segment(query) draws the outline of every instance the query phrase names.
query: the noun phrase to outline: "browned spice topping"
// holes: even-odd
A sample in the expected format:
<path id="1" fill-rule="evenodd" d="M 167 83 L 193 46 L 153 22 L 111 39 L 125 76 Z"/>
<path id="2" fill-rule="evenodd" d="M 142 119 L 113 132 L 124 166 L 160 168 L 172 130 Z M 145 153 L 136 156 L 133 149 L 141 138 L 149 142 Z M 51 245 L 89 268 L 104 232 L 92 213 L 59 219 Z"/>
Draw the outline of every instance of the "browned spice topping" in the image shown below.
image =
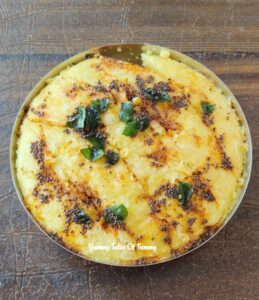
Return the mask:
<path id="1" fill-rule="evenodd" d="M 68 92 L 66 94 L 67 97 L 71 97 L 72 98 L 76 96 L 76 91 L 78 90 L 78 86 L 74 83 L 72 86 L 71 90 Z"/>
<path id="2" fill-rule="evenodd" d="M 187 203 L 186 203 L 182 206 L 183 210 L 188 211 L 192 211 L 197 212 L 197 208 L 195 204 L 190 201 L 188 202 L 187 200 Z"/>
<path id="3" fill-rule="evenodd" d="M 197 189 L 201 188 L 205 188 L 206 186 L 206 184 L 202 182 L 202 177 L 201 179 L 202 173 L 200 170 L 198 170 L 194 172 L 193 171 L 192 178 L 194 185 L 194 189 L 197 188 Z"/>
<path id="4" fill-rule="evenodd" d="M 224 152 L 222 159 L 221 163 L 222 163 L 221 167 L 224 169 L 232 170 L 233 168 L 233 166 L 229 157 L 228 158 Z"/>
<path id="5" fill-rule="evenodd" d="M 101 224 L 103 229 L 107 229 L 107 228 L 111 227 L 117 230 L 120 229 L 125 231 L 129 233 L 130 233 L 130 232 L 126 226 L 126 224 L 121 220 L 115 217 L 114 217 L 112 221 L 114 223 L 109 223 L 109 224 L 105 222 L 104 222 Z M 113 216 L 109 216 L 110 220 L 112 217 Z"/>
<path id="6" fill-rule="evenodd" d="M 129 101 L 133 99 L 136 95 L 137 97 L 137 92 L 131 85 L 127 84 L 122 84 L 123 89 L 124 88 L 126 95 L 127 100 L 129 100 Z"/>
<path id="7" fill-rule="evenodd" d="M 155 78 L 151 75 L 146 78 L 146 83 L 152 83 L 154 79 Z"/>
<path id="8" fill-rule="evenodd" d="M 161 207 L 164 206 L 165 208 L 166 204 L 166 198 L 161 198 L 163 199 L 155 200 L 151 200 L 149 201 L 149 205 L 151 209 L 151 214 L 159 213 L 161 211 Z"/>
<path id="9" fill-rule="evenodd" d="M 163 238 L 163 242 L 169 245 L 171 245 L 172 240 L 170 236 L 166 236 Z"/>
<path id="10" fill-rule="evenodd" d="M 168 232 L 169 230 L 169 229 L 168 225 L 164 224 L 160 226 L 160 230 L 163 232 Z"/>
<path id="11" fill-rule="evenodd" d="M 169 198 L 174 198 L 178 199 L 179 195 L 178 189 L 176 185 L 170 185 L 168 182 L 167 184 L 161 185 L 154 193 L 155 196 L 159 195 L 163 192 L 165 192 L 165 195 Z"/>
<path id="12" fill-rule="evenodd" d="M 166 162 L 167 158 L 166 151 L 166 147 L 162 146 L 155 152 L 151 154 L 145 155 L 149 158 L 152 159 L 152 166 L 157 167 L 162 167 Z"/>
<path id="13" fill-rule="evenodd" d="M 202 174 L 203 173 L 199 170 L 195 170 L 197 171 L 194 171 L 192 175 L 193 175 L 193 179 L 196 180 L 200 180 L 200 178 Z"/>
<path id="14" fill-rule="evenodd" d="M 189 218 L 187 221 L 188 230 L 189 228 L 190 230 L 192 226 L 196 220 L 196 218 Z"/>
<path id="15" fill-rule="evenodd" d="M 44 153 L 43 153 L 45 146 L 45 144 L 43 140 L 39 141 L 37 141 L 32 143 L 31 146 L 31 152 L 34 158 L 37 162 L 38 164 L 42 164 L 44 161 Z"/>
<path id="16" fill-rule="evenodd" d="M 208 220 L 206 219 L 202 219 L 201 224 L 203 225 L 208 223 Z"/>
<path id="17" fill-rule="evenodd" d="M 118 83 L 114 80 L 112 80 L 109 86 L 109 89 L 112 90 L 113 89 L 117 91 L 118 93 L 120 89 Z"/>
<path id="18" fill-rule="evenodd" d="M 156 191 L 155 189 L 154 196 L 157 196 L 161 194 L 165 189 L 168 184 L 163 184 L 165 185 L 160 185 L 158 189 Z"/>
<path id="19" fill-rule="evenodd" d="M 98 71 L 101 71 L 102 69 L 100 64 L 96 64 L 95 67 Z"/>
<path id="20" fill-rule="evenodd" d="M 192 177 L 193 183 L 193 187 L 194 193 L 200 197 L 201 198 L 206 200 L 210 202 L 215 201 L 215 197 L 211 191 L 208 186 L 209 185 L 204 182 L 203 181 L 202 176 L 202 172 L 201 171 L 197 171 L 193 173 Z"/>
<path id="21" fill-rule="evenodd" d="M 172 221 L 171 223 L 174 228 L 176 228 L 179 223 L 178 221 Z"/>
<path id="22" fill-rule="evenodd" d="M 67 218 L 66 222 L 69 223 L 70 220 L 71 222 L 74 213 L 78 208 L 78 204 L 76 204 L 78 203 L 74 204 L 72 208 L 68 209 L 65 213 L 65 215 Z"/>
<path id="23" fill-rule="evenodd" d="M 205 231 L 197 240 L 193 242 L 189 245 L 188 249 L 190 249 L 190 250 L 195 248 L 199 245 L 203 243 L 203 242 L 207 240 L 217 231 L 218 227 L 216 226 L 206 226 Z"/>
<path id="24" fill-rule="evenodd" d="M 97 198 L 91 191 L 87 186 L 83 186 L 75 182 L 70 182 L 68 191 L 66 190 L 56 177 L 52 169 L 44 164 L 44 151 L 45 143 L 42 141 L 37 141 L 31 144 L 31 151 L 34 157 L 40 166 L 40 171 L 37 175 L 38 183 L 32 192 L 33 196 L 38 198 L 42 203 L 48 203 L 52 199 L 57 199 L 57 201 L 66 198 L 68 205 L 65 205 L 66 224 L 67 222 L 68 226 L 73 220 L 72 216 L 74 212 L 78 209 L 79 203 L 87 207 L 93 207 L 97 211 L 99 211 L 101 206 L 101 199 Z M 81 233 L 84 234 L 88 228 L 92 228 L 93 222 L 90 218 L 89 221 L 81 225 Z M 71 203 L 73 206 L 71 209 Z"/>
<path id="25" fill-rule="evenodd" d="M 89 187 L 84 185 L 74 184 L 74 187 L 79 193 L 81 201 L 88 207 L 93 206 L 96 210 L 101 207 L 101 199 L 99 198 L 95 195 L 93 193 Z"/>
<path id="26" fill-rule="evenodd" d="M 217 146 L 220 151 L 220 152 L 224 151 L 224 146 L 223 145 L 224 141 L 224 137 L 225 136 L 221 135 L 220 136 L 216 138 L 216 140 Z"/>
<path id="27" fill-rule="evenodd" d="M 63 191 L 63 186 L 61 185 L 57 179 L 53 178 L 53 177 L 46 169 L 42 164 L 41 171 L 37 174 L 37 178 L 39 181 L 37 185 L 34 189 L 32 193 L 33 196 L 38 197 L 41 202 L 44 203 L 48 203 L 50 199 L 52 199 L 56 197 L 58 201 L 63 197 L 61 196 L 66 194 L 67 193 Z"/>
<path id="28" fill-rule="evenodd" d="M 143 236 L 142 235 L 138 235 L 140 236 L 137 236 L 135 240 L 136 242 L 140 242 L 142 240 Z"/>
<path id="29" fill-rule="evenodd" d="M 232 170 L 233 168 L 233 167 L 232 163 L 230 159 L 226 154 L 225 150 L 224 149 L 224 137 L 225 136 L 221 135 L 220 136 L 216 138 L 217 147 L 218 147 L 220 153 L 222 158 L 221 161 L 221 168 L 228 170 Z"/>
<path id="30" fill-rule="evenodd" d="M 145 138 L 145 142 L 144 140 L 145 144 L 150 145 L 152 145 L 153 141 L 153 139 L 151 138 L 147 138 L 146 140 Z"/>
<path id="31" fill-rule="evenodd" d="M 94 197 L 88 196 L 88 198 L 86 198 L 82 199 L 82 202 L 86 204 L 87 207 L 93 206 L 96 210 L 101 207 L 101 200 L 100 198 L 96 198 Z"/>
<path id="32" fill-rule="evenodd" d="M 37 188 L 34 188 L 32 194 L 32 195 L 36 197 L 38 194 Z"/>
<path id="33" fill-rule="evenodd" d="M 196 180 L 196 182 L 194 179 L 195 184 L 194 182 L 193 187 L 194 193 L 199 194 L 200 190 L 208 188 L 206 187 L 208 186 L 204 183 L 200 181 Z"/>
<path id="34" fill-rule="evenodd" d="M 107 88 L 106 90 L 105 86 L 103 86 L 100 80 L 99 80 L 95 86 L 94 87 L 95 90 L 99 92 L 107 92 Z"/>
<path id="35" fill-rule="evenodd" d="M 203 123 L 208 126 L 212 125 L 214 122 L 214 115 L 211 114 L 207 114 L 203 113 L 202 118 Z"/>
<path id="36" fill-rule="evenodd" d="M 170 105 L 172 109 L 177 110 L 175 111 L 180 111 L 181 108 L 188 107 L 188 106 L 190 102 L 188 96 L 184 95 L 180 96 L 174 96 L 172 97 L 174 100 L 172 104 Z"/>
<path id="37" fill-rule="evenodd" d="M 176 185 L 170 186 L 168 183 L 165 188 L 165 195 L 169 198 L 179 199 L 180 194 L 177 186 Z"/>
<path id="38" fill-rule="evenodd" d="M 44 169 L 43 170 L 36 175 L 36 176 L 39 181 L 39 183 L 46 183 L 55 181 L 57 180 L 53 179 L 52 175 L 49 173 Z"/>
<path id="39" fill-rule="evenodd" d="M 40 105 L 41 110 L 42 109 L 46 108 L 46 104 L 44 103 Z"/>
<path id="40" fill-rule="evenodd" d="M 138 88 L 141 92 L 143 92 L 145 88 L 145 83 L 143 79 L 138 75 L 136 77 L 136 84 Z"/>
<path id="41" fill-rule="evenodd" d="M 177 110 L 179 110 L 179 109 L 187 106 L 188 104 L 188 102 L 184 99 L 180 99 L 178 100 L 174 102 L 173 101 L 172 107 Z"/>
<path id="42" fill-rule="evenodd" d="M 31 111 L 32 112 L 38 116 L 41 117 L 42 117 L 46 114 L 42 111 L 38 110 L 35 110 L 32 106 Z"/>
<path id="43" fill-rule="evenodd" d="M 154 91 L 159 93 L 164 92 L 168 92 L 172 91 L 172 90 L 169 85 L 168 82 L 164 82 L 160 81 L 160 82 L 154 84 L 154 88 L 153 86 Z"/>
<path id="44" fill-rule="evenodd" d="M 105 139 L 107 138 L 107 133 L 105 131 L 105 125 L 102 123 L 100 123 L 98 128 L 98 132 L 96 132 L 96 136 L 99 137 L 101 137 Z M 88 134 L 88 133 L 85 128 L 79 129 L 74 128 L 73 131 L 74 132 L 78 133 L 82 139 L 83 139 L 87 138 Z"/>
<path id="45" fill-rule="evenodd" d="M 215 201 L 215 198 L 211 191 L 208 189 L 206 190 L 201 193 L 202 198 L 203 198 L 208 201 L 210 202 Z"/>
<path id="46" fill-rule="evenodd" d="M 40 194 L 38 195 L 40 200 L 41 200 L 42 203 L 48 203 L 49 201 L 49 199 L 50 195 L 44 194 Z"/>
<path id="47" fill-rule="evenodd" d="M 177 128 L 177 123 L 173 123 L 172 120 L 169 121 L 166 116 L 166 114 L 164 114 L 162 115 L 158 109 L 156 103 L 154 102 L 153 101 L 150 105 L 151 108 L 153 112 L 152 112 L 151 116 L 152 120 L 155 120 L 167 131 L 171 129 L 172 130 L 176 130 Z"/>
<path id="48" fill-rule="evenodd" d="M 91 219 L 89 222 L 90 223 L 85 224 L 81 224 L 81 234 L 85 234 L 87 231 L 87 229 L 91 229 L 93 227 L 93 223 Z"/>

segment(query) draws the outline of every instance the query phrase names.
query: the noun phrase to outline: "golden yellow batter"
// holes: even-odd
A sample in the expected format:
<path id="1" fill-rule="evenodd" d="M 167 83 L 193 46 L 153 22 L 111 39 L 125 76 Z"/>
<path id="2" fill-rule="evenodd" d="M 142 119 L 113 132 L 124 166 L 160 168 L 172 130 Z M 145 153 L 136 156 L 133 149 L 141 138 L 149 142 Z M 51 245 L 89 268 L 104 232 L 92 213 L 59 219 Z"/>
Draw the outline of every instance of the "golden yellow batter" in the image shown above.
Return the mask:
<path id="1" fill-rule="evenodd" d="M 163 55 L 142 53 L 143 66 L 136 65 L 97 55 L 70 67 L 51 80 L 34 99 L 22 124 L 18 141 L 16 166 L 19 185 L 26 205 L 40 225 L 61 244 L 87 258 L 109 264 L 131 265 L 161 261 L 184 253 L 211 235 L 221 225 L 234 203 L 238 192 L 242 187 L 246 153 L 246 136 L 230 100 L 205 76 L 183 64 Z"/>

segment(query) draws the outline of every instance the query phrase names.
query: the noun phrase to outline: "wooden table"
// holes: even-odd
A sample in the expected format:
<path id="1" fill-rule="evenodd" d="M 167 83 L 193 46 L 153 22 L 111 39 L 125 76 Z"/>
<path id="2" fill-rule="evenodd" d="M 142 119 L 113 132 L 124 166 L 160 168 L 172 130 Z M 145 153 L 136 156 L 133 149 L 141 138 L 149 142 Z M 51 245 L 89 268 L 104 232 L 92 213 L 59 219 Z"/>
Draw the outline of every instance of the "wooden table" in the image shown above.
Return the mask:
<path id="1" fill-rule="evenodd" d="M 166 0 L 157 1 L 117 0 L 66 0 L 62 1 L 42 0 L 0 0 L 0 177 L 0 299 L 7 299 L 195 299 L 259 299 L 259 190 L 258 186 L 259 172 L 259 21 L 259 1 L 246 0 L 230 1 L 214 0 L 199 1 L 185 0 L 174 1 Z M 233 218 L 220 234 L 203 247 L 191 254 L 174 261 L 150 267 L 132 268 L 111 267 L 85 261 L 65 251 L 43 235 L 28 218 L 14 191 L 10 174 L 9 161 L 9 145 L 12 126 L 17 112 L 25 97 L 37 81 L 50 69 L 73 54 L 95 46 L 111 43 L 128 43 L 131 42 L 146 42 L 167 46 L 183 52 L 208 66 L 226 82 L 237 97 L 247 117 L 253 138 L 254 160 L 251 182 L 241 206 Z"/>

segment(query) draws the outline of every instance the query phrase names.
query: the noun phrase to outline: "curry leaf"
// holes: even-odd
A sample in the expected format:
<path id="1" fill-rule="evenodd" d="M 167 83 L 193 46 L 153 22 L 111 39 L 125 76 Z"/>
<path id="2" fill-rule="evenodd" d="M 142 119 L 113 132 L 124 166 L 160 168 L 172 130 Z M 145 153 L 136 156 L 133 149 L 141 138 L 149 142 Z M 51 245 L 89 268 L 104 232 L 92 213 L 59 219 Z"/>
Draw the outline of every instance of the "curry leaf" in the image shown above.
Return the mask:
<path id="1" fill-rule="evenodd" d="M 132 102 L 128 101 L 121 103 L 120 115 L 119 116 L 121 121 L 126 122 L 131 121 L 133 117 L 134 109 Z"/>
<path id="2" fill-rule="evenodd" d="M 201 106 L 204 114 L 211 114 L 215 109 L 216 104 L 215 106 L 215 104 L 211 104 L 208 102 L 201 102 Z"/>
<path id="3" fill-rule="evenodd" d="M 110 102 L 108 98 L 105 98 L 103 99 L 92 100 L 91 103 L 91 107 L 98 112 L 98 114 L 104 113 L 108 108 L 110 104 Z"/>
<path id="4" fill-rule="evenodd" d="M 85 128 L 87 132 L 92 132 L 97 128 L 99 124 L 101 119 L 100 118 L 99 114 L 95 109 L 90 106 L 86 108 L 85 124 Z"/>
<path id="5" fill-rule="evenodd" d="M 126 123 L 124 130 L 122 134 L 126 136 L 131 136 L 135 135 L 138 132 L 137 123 L 134 119 L 134 121 L 130 121 Z"/>
<path id="6" fill-rule="evenodd" d="M 114 165 L 118 162 L 120 157 L 119 154 L 111 150 L 108 150 L 106 154 L 106 164 L 107 166 Z"/>
<path id="7" fill-rule="evenodd" d="M 122 204 L 118 205 L 116 205 L 105 209 L 104 212 L 104 218 L 106 223 L 111 223 L 115 224 L 119 221 L 117 220 L 121 221 L 125 220 L 128 214 L 128 211 L 126 207 Z"/>
<path id="8" fill-rule="evenodd" d="M 76 222 L 78 224 L 86 224 L 92 221 L 91 220 L 91 219 L 87 213 L 82 209 L 77 209 L 76 211 L 75 209 L 74 216 L 74 222 Z"/>
<path id="9" fill-rule="evenodd" d="M 145 97 L 155 102 L 167 102 L 171 100 L 171 99 L 167 91 L 158 91 L 154 89 L 150 88 L 146 88 L 144 91 L 144 97 Z"/>
<path id="10" fill-rule="evenodd" d="M 78 107 L 77 107 L 76 111 L 73 115 L 68 117 L 68 120 L 66 125 L 69 127 L 77 129 L 81 129 L 84 128 L 85 121 L 86 115 L 86 111 L 85 107 L 80 106 Z"/>
<path id="11" fill-rule="evenodd" d="M 147 116 L 141 116 L 141 117 L 136 119 L 136 126 L 138 131 L 143 131 L 147 129 L 149 127 L 150 123 L 150 118 Z"/>
<path id="12" fill-rule="evenodd" d="M 93 145 L 95 149 L 104 149 L 105 145 L 105 137 L 100 133 L 92 133 L 88 135 L 86 136 L 88 137 L 86 137 L 89 142 Z"/>
<path id="13" fill-rule="evenodd" d="M 102 157 L 104 155 L 104 151 L 101 149 L 97 149 L 93 147 L 89 148 L 84 148 L 80 150 L 80 151 L 84 157 L 90 161 L 95 161 Z"/>
<path id="14" fill-rule="evenodd" d="M 193 188 L 191 184 L 184 182 L 180 182 L 179 185 L 178 191 L 179 189 L 180 198 L 179 200 L 182 205 L 185 205 L 186 203 L 191 197 L 193 193 Z"/>

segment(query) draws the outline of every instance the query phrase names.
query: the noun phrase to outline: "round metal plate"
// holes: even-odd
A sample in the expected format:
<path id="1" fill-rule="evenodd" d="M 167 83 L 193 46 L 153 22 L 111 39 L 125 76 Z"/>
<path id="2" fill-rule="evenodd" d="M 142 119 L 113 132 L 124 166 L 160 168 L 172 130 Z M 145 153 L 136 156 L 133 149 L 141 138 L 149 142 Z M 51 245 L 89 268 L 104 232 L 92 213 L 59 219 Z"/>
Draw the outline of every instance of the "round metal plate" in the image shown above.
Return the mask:
<path id="1" fill-rule="evenodd" d="M 252 166 L 252 145 L 250 131 L 244 114 L 237 100 L 227 86 L 212 72 L 208 68 L 189 57 L 177 51 L 158 46 L 146 44 L 115 44 L 92 49 L 80 53 L 64 61 L 54 68 L 38 82 L 26 98 L 19 111 L 16 119 L 13 128 L 10 146 L 10 158 L 11 172 L 14 185 L 19 198 L 23 206 L 34 223 L 50 238 L 63 248 L 85 259 L 87 258 L 72 251 L 49 236 L 26 207 L 24 203 L 22 194 L 17 180 L 15 163 L 16 159 L 17 139 L 19 135 L 20 126 L 26 114 L 28 108 L 31 102 L 38 93 L 47 85 L 48 79 L 52 78 L 59 74 L 65 68 L 81 61 L 95 53 L 99 53 L 104 56 L 111 57 L 132 63 L 141 65 L 141 53 L 144 52 L 150 51 L 155 54 L 159 54 L 163 50 L 169 51 L 171 58 L 184 63 L 194 69 L 201 73 L 211 80 L 215 85 L 221 89 L 225 96 L 230 97 L 238 115 L 244 127 L 246 134 L 248 147 L 244 188 L 238 194 L 235 204 L 222 225 L 213 235 L 192 249 L 178 256 L 154 263 L 144 263 L 137 266 L 142 266 L 160 263 L 172 260 L 187 254 L 195 250 L 203 245 L 216 235 L 226 224 L 231 218 L 240 204 L 247 188 L 250 177 Z M 119 265 L 122 266 L 136 266 L 134 265 Z M 99 262 L 92 259 L 88 259 L 92 261 Z"/>

